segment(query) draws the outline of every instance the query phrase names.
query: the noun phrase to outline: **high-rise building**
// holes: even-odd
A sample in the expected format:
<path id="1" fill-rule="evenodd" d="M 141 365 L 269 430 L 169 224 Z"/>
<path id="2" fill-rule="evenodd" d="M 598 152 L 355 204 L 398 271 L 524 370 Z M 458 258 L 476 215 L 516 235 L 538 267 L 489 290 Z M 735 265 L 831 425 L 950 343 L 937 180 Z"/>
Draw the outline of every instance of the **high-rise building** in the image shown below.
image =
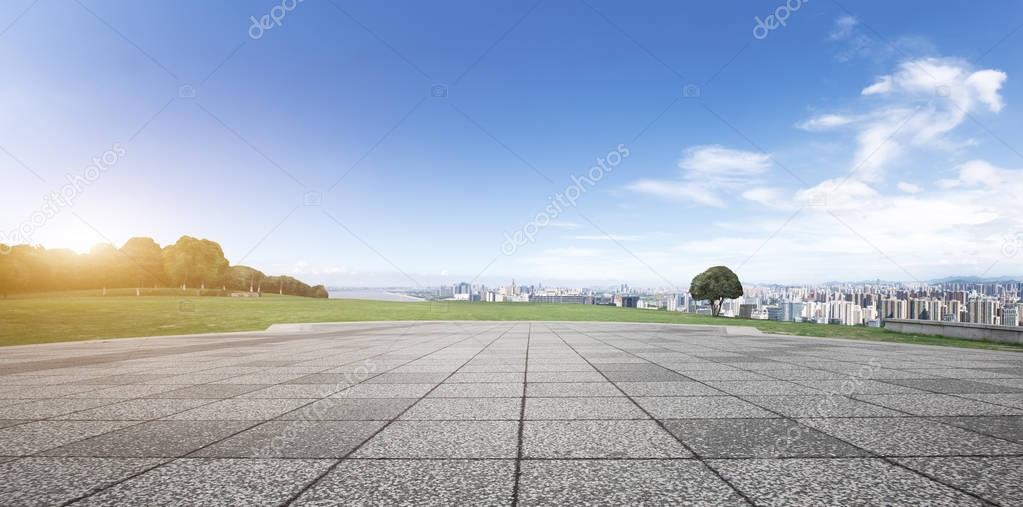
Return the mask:
<path id="1" fill-rule="evenodd" d="M 754 311 L 756 310 L 758 305 L 754 304 L 745 303 L 740 305 L 739 310 L 739 318 L 752 319 Z"/>
<path id="2" fill-rule="evenodd" d="M 976 297 L 970 300 L 967 305 L 967 310 L 970 323 L 985 324 L 991 325 L 995 323 L 996 311 L 996 300 L 987 298 Z"/>
<path id="3" fill-rule="evenodd" d="M 1009 327 L 1018 327 L 1020 324 L 1020 306 L 1015 304 L 1005 306 L 1002 310 L 1001 325 Z"/>
<path id="4" fill-rule="evenodd" d="M 803 302 L 784 302 L 779 305 L 782 311 L 781 321 L 798 322 L 802 320 Z"/>
<path id="5" fill-rule="evenodd" d="M 687 312 L 691 311 L 692 302 L 692 298 L 688 292 L 684 293 L 670 294 L 667 300 L 667 311 L 683 312 Z"/>

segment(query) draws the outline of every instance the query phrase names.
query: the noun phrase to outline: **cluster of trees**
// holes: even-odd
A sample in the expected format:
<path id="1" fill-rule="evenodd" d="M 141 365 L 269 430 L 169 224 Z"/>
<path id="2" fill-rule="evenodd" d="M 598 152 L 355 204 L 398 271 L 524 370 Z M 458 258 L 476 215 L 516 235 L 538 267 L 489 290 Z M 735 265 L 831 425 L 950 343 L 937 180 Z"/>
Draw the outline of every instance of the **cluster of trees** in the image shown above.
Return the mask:
<path id="1" fill-rule="evenodd" d="M 151 238 L 143 237 L 131 238 L 119 249 L 109 244 L 96 245 L 88 254 L 79 254 L 67 249 L 46 249 L 40 246 L 22 245 L 0 245 L 0 294 L 31 292 L 110 288 L 148 288 L 171 287 L 224 289 L 243 291 L 251 290 L 301 296 L 327 298 L 327 291 L 322 285 L 310 286 L 290 276 L 268 276 L 256 269 L 245 266 L 231 266 L 218 242 L 183 235 L 175 244 L 162 247 Z"/>

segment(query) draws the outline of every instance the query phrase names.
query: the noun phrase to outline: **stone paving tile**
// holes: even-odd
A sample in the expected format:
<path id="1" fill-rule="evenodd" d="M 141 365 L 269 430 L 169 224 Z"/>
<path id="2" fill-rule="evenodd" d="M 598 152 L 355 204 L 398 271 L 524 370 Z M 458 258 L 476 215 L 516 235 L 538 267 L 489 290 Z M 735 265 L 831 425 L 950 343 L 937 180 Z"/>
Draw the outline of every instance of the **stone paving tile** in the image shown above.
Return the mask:
<path id="1" fill-rule="evenodd" d="M 109 420 L 138 421 L 156 419 L 188 410 L 213 402 L 215 400 L 201 399 L 138 399 L 118 402 L 91 409 L 76 412 L 57 417 L 56 420 Z"/>
<path id="2" fill-rule="evenodd" d="M 589 370 L 591 371 L 530 371 L 527 375 L 527 381 L 533 383 L 568 382 L 606 382 L 605 378 L 600 372 Z"/>
<path id="3" fill-rule="evenodd" d="M 30 422 L 29 420 L 20 420 L 0 419 L 0 429 L 6 428 L 12 426 L 14 426 Z"/>
<path id="4" fill-rule="evenodd" d="M 764 375 L 752 372 L 739 370 L 710 370 L 694 371 L 678 369 L 677 371 L 687 377 L 697 381 L 708 381 L 719 380 L 726 381 L 749 380 L 773 380 L 772 378 Z"/>
<path id="5" fill-rule="evenodd" d="M 362 420 L 392 420 L 418 400 L 405 398 L 388 398 L 384 399 L 356 398 L 347 399 L 341 398 L 328 398 L 316 401 L 306 406 L 280 416 L 280 420 L 308 420 L 312 421 L 325 420 L 357 421 Z"/>
<path id="6" fill-rule="evenodd" d="M 885 381 L 889 383 L 931 392 L 947 394 L 974 393 L 1023 393 L 1023 388 L 998 385 L 991 382 L 1004 382 L 997 380 L 993 380 L 985 382 L 980 382 L 968 380 L 948 379 L 894 379 Z"/>
<path id="7" fill-rule="evenodd" d="M 750 403 L 734 397 L 716 396 L 691 396 L 687 397 L 637 397 L 633 398 L 637 403 L 654 417 L 658 419 L 715 418 L 768 418 L 777 416 Z"/>
<path id="8" fill-rule="evenodd" d="M 948 417 L 936 418 L 935 420 L 965 429 L 1008 440 L 1023 444 L 1023 417 Z"/>
<path id="9" fill-rule="evenodd" d="M 882 407 L 858 400 L 836 395 L 831 396 L 819 395 L 817 396 L 741 396 L 742 399 L 789 417 L 803 418 L 812 417 L 818 418 L 839 417 L 898 417 L 906 415 L 891 409 Z"/>
<path id="10" fill-rule="evenodd" d="M 70 395 L 66 398 L 77 398 L 100 399 L 106 398 L 117 399 L 130 399 L 148 397 L 159 394 L 180 389 L 181 385 L 160 385 L 138 384 L 130 384 L 117 386 Z"/>
<path id="11" fill-rule="evenodd" d="M 708 385 L 725 393 L 735 395 L 819 395 L 823 393 L 819 390 L 786 381 L 706 381 Z"/>
<path id="12" fill-rule="evenodd" d="M 1023 409 L 1023 393 L 982 394 L 971 394 L 959 394 L 958 396 L 985 402 L 988 403 L 1001 405 L 1016 408 Z"/>
<path id="13" fill-rule="evenodd" d="M 433 391 L 429 393 L 428 398 L 438 397 L 447 398 L 468 398 L 491 397 L 510 397 L 521 398 L 523 391 L 523 383 L 474 383 L 472 384 L 441 384 Z"/>
<path id="14" fill-rule="evenodd" d="M 520 364 L 466 364 L 458 370 L 461 373 L 522 373 L 525 369 L 524 365 Z"/>
<path id="15" fill-rule="evenodd" d="M 694 460 L 547 460 L 541 461 L 523 461 L 518 497 L 520 505 L 686 505 L 731 506 L 746 505 L 745 501 L 730 487 L 702 464 Z"/>
<path id="16" fill-rule="evenodd" d="M 819 390 L 813 394 L 818 394 L 822 392 L 845 396 L 880 394 L 928 394 L 924 391 L 904 386 L 886 383 L 874 380 L 852 379 L 834 380 L 793 381 L 793 382 Z"/>
<path id="17" fill-rule="evenodd" d="M 103 386 L 93 385 L 61 385 L 30 387 L 4 392 L 0 392 L 0 399 L 42 399 L 57 398 L 90 391 L 95 391 L 103 388 Z"/>
<path id="18" fill-rule="evenodd" d="M 436 506 L 461 505 L 512 505 L 515 476 L 515 462 L 510 460 L 345 460 L 322 480 L 303 494 L 291 505 L 297 507 L 314 507 L 360 505 L 401 505 L 410 504 Z"/>
<path id="19" fill-rule="evenodd" d="M 45 419 L 116 402 L 112 399 L 51 399 L 0 407 L 0 419 Z"/>
<path id="20" fill-rule="evenodd" d="M 260 398 L 264 399 L 283 398 L 303 398 L 307 399 L 318 398 L 324 398 L 345 388 L 345 385 L 325 384 L 279 384 L 243 394 L 237 398 Z"/>
<path id="21" fill-rule="evenodd" d="M 0 429 L 0 455 L 15 456 L 28 455 L 122 428 L 136 423 L 121 421 L 38 421 Z"/>
<path id="22" fill-rule="evenodd" d="M 922 502 L 928 505 L 984 505 L 979 500 L 879 459 L 854 459 L 767 459 L 710 461 L 710 465 L 759 506 L 801 505 L 916 505 Z"/>
<path id="23" fill-rule="evenodd" d="M 832 371 L 807 369 L 793 369 L 791 370 L 774 370 L 769 372 L 770 376 L 776 379 L 783 380 L 841 380 L 845 377 L 843 375 Z"/>
<path id="24" fill-rule="evenodd" d="M 311 399 L 249 399 L 235 398 L 216 401 L 202 406 L 166 417 L 167 420 L 262 420 L 271 419 L 315 401 Z"/>
<path id="25" fill-rule="evenodd" d="M 522 446 L 524 458 L 687 458 L 693 456 L 673 436 L 653 421 L 527 421 L 524 426 Z"/>
<path id="26" fill-rule="evenodd" d="M 693 419 L 665 421 L 665 428 L 703 458 L 755 458 L 790 457 L 839 457 L 862 456 L 866 453 L 825 434 L 791 420 L 783 419 Z"/>
<path id="27" fill-rule="evenodd" d="M 528 365 L 528 373 L 537 372 L 597 372 L 594 368 L 586 363 L 582 363 L 568 364 L 559 362 L 550 364 L 538 363 L 534 362 Z"/>
<path id="28" fill-rule="evenodd" d="M 897 458 L 897 462 L 946 483 L 979 496 L 991 502 L 1003 505 L 1023 505 L 1023 462 L 1023 457 L 989 457 L 985 458 Z"/>
<path id="29" fill-rule="evenodd" d="M 616 382 L 616 385 L 624 391 L 628 396 L 724 396 L 726 393 L 698 382 L 688 381 L 672 381 L 670 382 Z"/>
<path id="30" fill-rule="evenodd" d="M 331 396 L 333 397 L 354 398 L 419 398 L 426 394 L 438 384 L 358 384 L 350 387 Z"/>
<path id="31" fill-rule="evenodd" d="M 886 456 L 990 455 L 1007 454 L 1023 454 L 1023 446 L 940 423 L 936 420 L 920 418 L 856 418 L 850 419 L 833 418 L 829 419 L 801 419 L 800 422 L 859 447 Z"/>
<path id="32" fill-rule="evenodd" d="M 357 458 L 514 458 L 517 454 L 517 436 L 519 423 L 515 421 L 395 421 L 362 446 L 353 456 Z"/>
<path id="33" fill-rule="evenodd" d="M 985 384 L 1011 388 L 1009 389 L 999 389 L 999 392 L 1014 392 L 1018 393 L 1023 392 L 1023 378 L 1001 378 L 997 379 L 978 379 L 974 382 Z"/>
<path id="34" fill-rule="evenodd" d="M 519 420 L 521 413 L 521 400 L 514 398 L 431 398 L 421 400 L 401 416 L 400 420 Z"/>
<path id="35" fill-rule="evenodd" d="M 243 385 L 221 384 L 208 384 L 204 385 L 197 385 L 160 393 L 150 396 L 156 398 L 174 398 L 197 399 L 222 399 L 231 398 L 243 394 L 265 388 L 268 385 Z"/>
<path id="36" fill-rule="evenodd" d="M 28 457 L 17 461 L 0 464 L 0 477 L 4 478 L 0 483 L 0 505 L 11 506 L 44 506 L 59 505 L 84 496 L 160 464 L 164 460 L 154 459 L 55 458 L 43 457 Z"/>
<path id="37" fill-rule="evenodd" d="M 437 384 L 445 380 L 450 375 L 446 373 L 390 373 L 384 373 L 364 381 L 369 384 Z"/>
<path id="38" fill-rule="evenodd" d="M 661 368 L 663 369 L 647 371 L 603 371 L 603 373 L 611 382 L 677 382 L 689 380 L 687 377 L 673 371 Z"/>
<path id="39" fill-rule="evenodd" d="M 180 386 L 205 384 L 233 377 L 234 375 L 226 373 L 215 374 L 201 373 L 190 373 L 172 376 L 159 378 L 136 385 L 175 385 Z"/>
<path id="40" fill-rule="evenodd" d="M 211 384 L 261 384 L 272 385 L 296 379 L 305 375 L 301 373 L 257 373 L 222 379 Z"/>
<path id="41" fill-rule="evenodd" d="M 649 418 L 636 404 L 624 397 L 582 398 L 534 398 L 526 398 L 525 415 L 526 420 L 590 419 L 599 420 L 630 419 L 645 419 Z"/>
<path id="42" fill-rule="evenodd" d="M 354 384 L 358 382 L 358 378 L 354 374 L 340 373 L 315 373 L 306 375 L 284 382 L 287 384 L 324 384 L 342 387 Z"/>
<path id="43" fill-rule="evenodd" d="M 98 384 L 111 385 L 132 384 L 155 381 L 170 376 L 168 375 L 129 374 L 105 376 L 88 379 L 77 380 L 75 384 L 83 385 Z"/>
<path id="44" fill-rule="evenodd" d="M 191 457 L 312 458 L 343 458 L 387 423 L 384 421 L 269 421 L 193 453 Z"/>
<path id="45" fill-rule="evenodd" d="M 74 505 L 88 507 L 135 505 L 184 506 L 269 505 L 280 505 L 301 491 L 327 470 L 335 461 L 329 460 L 203 459 L 177 460 L 89 497 Z"/>
<path id="46" fill-rule="evenodd" d="M 122 457 L 180 457 L 207 445 L 253 425 L 253 422 L 243 421 L 150 421 L 66 445 L 44 452 L 49 456 Z"/>
<path id="47" fill-rule="evenodd" d="M 957 397 L 949 395 L 931 394 L 921 394 L 919 395 L 874 395 L 856 396 L 857 399 L 920 416 L 971 416 L 994 415 L 1023 415 L 1023 410 L 1015 409 Z"/>
<path id="48" fill-rule="evenodd" d="M 526 387 L 526 393 L 527 397 L 591 397 L 624 396 L 612 383 L 608 382 L 588 383 L 574 382 L 572 383 L 528 383 Z"/>
<path id="49" fill-rule="evenodd" d="M 445 380 L 446 383 L 521 383 L 524 379 L 524 372 L 463 372 L 459 371 L 451 375 L 449 379 Z"/>
<path id="50" fill-rule="evenodd" d="M 0 407 L 3 407 L 28 403 L 30 403 L 34 400 L 18 399 L 0 399 Z"/>

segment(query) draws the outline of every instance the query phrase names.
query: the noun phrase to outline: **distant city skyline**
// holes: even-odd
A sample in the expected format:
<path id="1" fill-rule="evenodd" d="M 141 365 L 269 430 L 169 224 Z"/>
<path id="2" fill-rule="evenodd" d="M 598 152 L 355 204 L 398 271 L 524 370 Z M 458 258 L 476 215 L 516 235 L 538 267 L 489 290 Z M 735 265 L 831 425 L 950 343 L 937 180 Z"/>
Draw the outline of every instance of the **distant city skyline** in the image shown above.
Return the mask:
<path id="1" fill-rule="evenodd" d="M 463 280 L 496 283 L 513 278 L 568 285 L 684 286 L 707 266 L 728 265 L 747 283 L 808 284 L 839 280 L 923 281 L 951 276 L 1023 278 L 1023 115 L 1022 4 L 1006 0 L 935 7 L 931 2 L 778 2 L 774 4 L 620 4 L 607 0 L 494 4 L 463 1 L 442 4 L 297 2 L 292 9 L 235 0 L 183 8 L 177 4 L 94 1 L 56 3 L 15 0 L 0 17 L 0 56 L 5 60 L 0 140 L 0 241 L 87 250 L 92 244 L 148 236 L 165 245 L 185 234 L 218 241 L 230 262 L 333 286 L 429 286 Z"/>
<path id="2" fill-rule="evenodd" d="M 627 284 L 599 287 L 562 287 L 513 281 L 495 286 L 463 282 L 438 287 L 374 290 L 339 290 L 331 293 L 331 297 L 342 298 L 396 300 L 436 303 L 457 302 L 486 305 L 507 304 L 599 305 L 759 320 L 796 322 L 827 325 L 882 327 L 891 319 L 959 323 L 1016 328 L 1023 324 L 1023 281 L 984 282 L 973 280 L 955 280 L 932 283 L 873 282 L 786 286 L 745 284 L 739 293 L 724 297 L 713 303 L 696 295 L 687 288 L 635 287 Z"/>

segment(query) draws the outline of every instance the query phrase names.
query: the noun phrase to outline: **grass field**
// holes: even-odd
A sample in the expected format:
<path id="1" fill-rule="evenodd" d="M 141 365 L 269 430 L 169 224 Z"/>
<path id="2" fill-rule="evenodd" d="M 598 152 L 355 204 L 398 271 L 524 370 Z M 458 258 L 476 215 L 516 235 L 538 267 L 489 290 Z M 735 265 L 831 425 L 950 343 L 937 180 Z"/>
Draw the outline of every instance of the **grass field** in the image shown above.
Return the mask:
<path id="1" fill-rule="evenodd" d="M 0 346 L 110 338 L 219 332 L 263 330 L 276 323 L 335 322 L 396 320 L 500 320 L 640 322 L 752 326 L 766 332 L 783 334 L 968 347 L 1023 350 L 1021 347 L 921 335 L 904 334 L 870 328 L 721 318 L 663 311 L 618 308 L 603 306 L 512 303 L 490 304 L 455 302 L 432 302 L 416 303 L 308 298 L 270 295 L 259 298 L 199 297 L 196 290 L 161 289 L 144 291 L 141 297 L 135 296 L 135 290 L 110 290 L 104 297 L 99 290 L 9 297 L 0 301 Z"/>

